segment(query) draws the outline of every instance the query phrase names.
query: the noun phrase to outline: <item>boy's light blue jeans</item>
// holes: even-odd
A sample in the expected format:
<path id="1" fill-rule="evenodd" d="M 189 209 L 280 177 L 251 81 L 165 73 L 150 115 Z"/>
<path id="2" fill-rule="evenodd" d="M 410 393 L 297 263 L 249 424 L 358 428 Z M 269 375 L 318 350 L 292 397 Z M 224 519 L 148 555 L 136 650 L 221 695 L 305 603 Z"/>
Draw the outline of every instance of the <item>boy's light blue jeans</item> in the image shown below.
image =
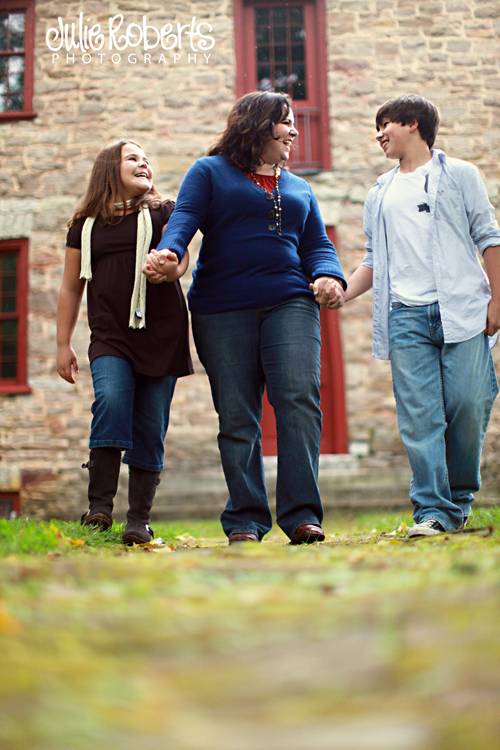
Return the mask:
<path id="1" fill-rule="evenodd" d="M 417 524 L 429 518 L 437 519 L 447 531 L 460 528 L 470 512 L 473 494 L 480 487 L 480 456 L 492 406 L 499 391 L 487 337 L 482 333 L 464 342 L 449 344 L 444 343 L 438 303 L 413 307 L 396 303 L 392 306 L 389 322 L 390 356 L 400 435 L 407 451 L 413 475 L 410 486 L 410 497 L 414 507 L 414 518 Z"/>

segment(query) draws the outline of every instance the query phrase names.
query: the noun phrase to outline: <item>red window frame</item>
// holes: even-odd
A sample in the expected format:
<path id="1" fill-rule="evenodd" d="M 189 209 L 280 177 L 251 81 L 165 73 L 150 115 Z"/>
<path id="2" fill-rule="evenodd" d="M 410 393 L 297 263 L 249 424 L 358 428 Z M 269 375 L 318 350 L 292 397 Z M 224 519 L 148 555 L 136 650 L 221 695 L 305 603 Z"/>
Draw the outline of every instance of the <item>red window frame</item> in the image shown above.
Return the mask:
<path id="1" fill-rule="evenodd" d="M 311 173 L 331 168 L 327 84 L 326 21 L 325 0 L 234 0 L 235 53 L 236 57 L 236 93 L 238 97 L 257 89 L 257 72 L 255 26 L 255 8 L 269 8 L 283 6 L 302 6 L 304 10 L 304 25 L 306 33 L 306 99 L 293 101 L 293 106 L 297 125 L 300 135 L 295 144 L 291 166 L 294 172 Z"/>
<path id="2" fill-rule="evenodd" d="M 14 312 L 4 313 L 0 311 L 0 322 L 4 320 L 17 320 L 17 344 L 16 351 L 17 373 L 16 378 L 4 378 L 0 376 L 0 393 L 15 394 L 32 392 L 27 382 L 27 304 L 28 282 L 28 239 L 17 239 L 13 240 L 0 240 L 0 253 L 17 253 L 16 276 L 16 308 Z"/>
<path id="3" fill-rule="evenodd" d="M 24 56 L 25 63 L 24 70 L 23 110 L 17 111 L 0 112 L 0 122 L 5 121 L 32 119 L 36 117 L 36 113 L 33 110 L 33 79 L 34 57 L 35 13 L 35 0 L 0 0 L 0 12 L 13 11 L 24 11 L 25 15 Z M 5 50 L 0 50 L 0 56 L 7 56 L 9 53 Z"/>
<path id="4" fill-rule="evenodd" d="M 20 514 L 20 499 L 19 492 L 2 492 L 0 494 L 0 518 L 17 518 Z M 6 507 L 10 511 L 7 516 L 4 513 Z"/>

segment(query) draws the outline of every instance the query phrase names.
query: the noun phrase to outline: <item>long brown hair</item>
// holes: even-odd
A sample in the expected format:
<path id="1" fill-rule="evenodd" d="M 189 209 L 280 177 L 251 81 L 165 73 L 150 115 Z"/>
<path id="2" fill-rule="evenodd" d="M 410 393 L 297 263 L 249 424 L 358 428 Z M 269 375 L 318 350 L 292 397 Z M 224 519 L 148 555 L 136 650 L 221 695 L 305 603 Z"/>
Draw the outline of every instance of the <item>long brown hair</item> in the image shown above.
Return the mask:
<path id="1" fill-rule="evenodd" d="M 273 92 L 253 92 L 243 96 L 235 102 L 229 114 L 226 128 L 214 146 L 209 150 L 208 155 L 223 155 L 239 168 L 245 171 L 252 171 L 259 165 L 265 144 L 273 135 L 273 126 L 282 121 L 289 113 L 291 106 L 289 98 L 285 94 Z"/>
<path id="2" fill-rule="evenodd" d="M 120 173 L 122 147 L 127 144 L 132 144 L 141 148 L 140 144 L 128 138 L 122 138 L 102 149 L 97 156 L 94 163 L 85 195 L 78 205 L 72 218 L 69 223 L 69 227 L 79 218 L 100 216 L 106 223 L 115 223 L 120 220 L 121 216 L 117 214 L 114 204 L 118 202 L 124 202 Z M 158 208 L 162 202 L 162 197 L 153 185 L 150 190 L 134 199 L 133 207 L 138 208 L 144 204 L 152 208 Z"/>

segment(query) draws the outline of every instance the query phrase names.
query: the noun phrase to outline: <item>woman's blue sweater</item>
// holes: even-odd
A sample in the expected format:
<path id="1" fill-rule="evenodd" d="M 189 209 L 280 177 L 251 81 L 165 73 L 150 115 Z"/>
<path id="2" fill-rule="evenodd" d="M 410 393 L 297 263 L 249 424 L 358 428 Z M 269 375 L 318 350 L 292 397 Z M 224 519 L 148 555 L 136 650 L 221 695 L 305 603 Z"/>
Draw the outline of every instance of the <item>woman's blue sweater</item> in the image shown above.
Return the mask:
<path id="1" fill-rule="evenodd" d="M 203 233 L 203 240 L 188 297 L 191 311 L 203 314 L 272 306 L 298 295 L 313 296 L 308 287 L 310 281 L 320 276 L 335 276 L 345 282 L 335 248 L 327 236 L 317 202 L 307 181 L 285 170 L 281 174 L 279 185 L 282 209 L 282 236 L 274 230 L 273 203 L 265 192 L 246 177 L 243 171 L 233 165 L 224 156 L 209 156 L 197 160 L 184 177 L 175 207 L 157 249 L 171 248 L 181 259 L 197 229 Z"/>

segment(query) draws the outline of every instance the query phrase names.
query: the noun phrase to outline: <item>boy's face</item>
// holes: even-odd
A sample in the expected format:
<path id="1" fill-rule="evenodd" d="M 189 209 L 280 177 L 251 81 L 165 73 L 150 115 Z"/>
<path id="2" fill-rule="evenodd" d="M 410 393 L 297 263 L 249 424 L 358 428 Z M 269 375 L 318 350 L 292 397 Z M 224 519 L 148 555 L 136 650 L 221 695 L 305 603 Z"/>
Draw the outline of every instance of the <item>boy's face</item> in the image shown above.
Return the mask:
<path id="1" fill-rule="evenodd" d="M 410 140 L 411 135 L 418 123 L 413 123 L 404 125 L 400 123 L 392 121 L 385 117 L 380 124 L 377 133 L 376 139 L 388 159 L 402 159 L 406 155 Z"/>

